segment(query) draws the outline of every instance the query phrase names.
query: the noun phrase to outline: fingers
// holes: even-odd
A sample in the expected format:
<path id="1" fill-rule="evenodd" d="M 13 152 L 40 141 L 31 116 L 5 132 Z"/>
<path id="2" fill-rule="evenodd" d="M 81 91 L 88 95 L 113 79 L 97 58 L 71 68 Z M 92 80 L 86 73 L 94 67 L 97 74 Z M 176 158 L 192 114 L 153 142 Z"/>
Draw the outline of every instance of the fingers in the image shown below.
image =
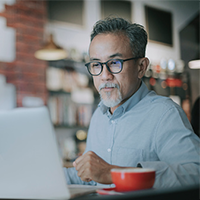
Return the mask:
<path id="1" fill-rule="evenodd" d="M 81 180 L 88 182 L 90 182 L 92 179 L 92 170 L 93 172 L 92 167 L 93 169 L 92 165 L 94 161 L 93 155 L 98 156 L 93 152 L 87 152 L 87 153 L 83 155 L 76 159 L 73 163 L 73 165 L 77 171 L 77 175 L 81 178 Z"/>
<path id="2" fill-rule="evenodd" d="M 83 181 L 88 182 L 92 181 L 92 179 L 87 178 Z"/>
<path id="3" fill-rule="evenodd" d="M 78 171 L 82 168 L 85 163 L 86 159 L 85 160 L 85 155 L 83 155 L 79 157 L 73 162 L 73 165 L 76 169 Z"/>
<path id="4" fill-rule="evenodd" d="M 92 179 L 92 173 L 91 172 L 87 167 L 83 166 L 80 170 L 76 171 L 79 172 L 77 174 L 81 179 L 82 180 L 86 182 L 90 182 Z"/>
<path id="5" fill-rule="evenodd" d="M 73 163 L 73 166 L 77 169 L 75 170 L 80 170 L 82 167 L 84 165 L 89 162 L 89 163 L 93 163 L 95 161 L 93 160 L 95 156 L 97 156 L 94 152 L 90 151 L 85 154 L 77 158 Z"/>
<path id="6" fill-rule="evenodd" d="M 109 164 L 104 160 L 98 156 L 98 155 L 91 151 L 89 151 L 75 160 L 73 164 L 73 165 L 77 171 L 77 174 L 83 181 L 88 182 L 92 180 L 103 184 L 111 184 L 112 182 L 111 172 L 109 171 L 115 166 Z"/>
<path id="7" fill-rule="evenodd" d="M 76 169 L 76 162 L 74 160 L 73 165 Z"/>

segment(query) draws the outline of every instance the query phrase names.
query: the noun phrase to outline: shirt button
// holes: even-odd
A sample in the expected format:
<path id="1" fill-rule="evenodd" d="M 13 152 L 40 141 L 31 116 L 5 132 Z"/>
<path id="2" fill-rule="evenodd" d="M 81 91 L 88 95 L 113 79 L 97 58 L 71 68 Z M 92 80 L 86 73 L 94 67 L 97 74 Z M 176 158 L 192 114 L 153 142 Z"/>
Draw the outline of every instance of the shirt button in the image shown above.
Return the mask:
<path id="1" fill-rule="evenodd" d="M 115 121 L 113 120 L 110 121 L 112 122 L 110 123 L 115 124 Z"/>
<path id="2" fill-rule="evenodd" d="M 109 152 L 112 150 L 110 148 L 106 150 Z"/>

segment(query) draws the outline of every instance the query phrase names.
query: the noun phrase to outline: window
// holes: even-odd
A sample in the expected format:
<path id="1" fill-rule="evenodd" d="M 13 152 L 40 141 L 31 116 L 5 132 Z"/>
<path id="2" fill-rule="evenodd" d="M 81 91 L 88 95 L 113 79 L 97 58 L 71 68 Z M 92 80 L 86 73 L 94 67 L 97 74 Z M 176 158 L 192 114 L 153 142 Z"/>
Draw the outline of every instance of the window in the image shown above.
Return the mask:
<path id="1" fill-rule="evenodd" d="M 101 0 L 101 17 L 102 19 L 110 16 L 113 16 L 125 18 L 127 20 L 131 21 L 132 17 L 131 16 L 131 2 L 129 1 L 119 1 L 105 0 Z"/>
<path id="2" fill-rule="evenodd" d="M 161 43 L 171 46 L 173 45 L 172 28 L 172 16 L 171 12 L 169 12 L 161 10 L 147 6 L 145 6 L 146 23 L 147 31 L 149 35 L 149 40 L 155 41 Z"/>
<path id="3" fill-rule="evenodd" d="M 82 0 L 69 1 L 67 0 L 58 1 L 54 0 L 49 0 L 47 6 L 48 4 L 48 19 L 52 21 L 56 21 L 69 23 L 82 26 L 84 25 L 84 5 L 84 1 Z"/>

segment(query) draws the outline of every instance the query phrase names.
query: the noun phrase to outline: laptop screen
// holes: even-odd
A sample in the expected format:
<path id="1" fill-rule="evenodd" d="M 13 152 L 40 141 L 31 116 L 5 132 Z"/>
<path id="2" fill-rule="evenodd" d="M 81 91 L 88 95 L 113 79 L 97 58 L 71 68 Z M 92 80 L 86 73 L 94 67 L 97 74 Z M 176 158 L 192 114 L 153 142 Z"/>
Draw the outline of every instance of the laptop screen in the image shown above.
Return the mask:
<path id="1" fill-rule="evenodd" d="M 40 107 L 36 108 L 17 108 L 10 111 L 4 111 L 0 112 L 0 198 L 33 198 L 37 199 L 48 198 L 64 198 L 66 199 L 70 197 L 69 191 L 67 187 L 62 166 L 62 161 L 59 153 L 56 139 L 53 127 L 50 120 L 48 109 L 45 107 Z"/>

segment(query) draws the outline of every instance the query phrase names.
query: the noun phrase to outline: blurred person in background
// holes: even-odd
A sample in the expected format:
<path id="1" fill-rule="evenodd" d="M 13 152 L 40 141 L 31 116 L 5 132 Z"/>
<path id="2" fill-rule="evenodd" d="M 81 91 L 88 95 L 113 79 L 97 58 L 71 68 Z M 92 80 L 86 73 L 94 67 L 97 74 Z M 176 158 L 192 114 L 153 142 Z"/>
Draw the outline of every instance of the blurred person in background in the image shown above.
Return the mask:
<path id="1" fill-rule="evenodd" d="M 86 64 L 87 69 L 93 77 L 93 82 L 101 97 L 101 101 L 93 115 L 89 127 L 85 153 L 73 162 L 74 168 L 64 169 L 68 184 L 81 184 L 98 185 L 102 184 L 106 187 L 112 186 L 112 182 L 110 170 L 114 168 L 124 168 L 128 167 L 141 168 L 152 168 L 156 170 L 156 180 L 154 186 L 156 188 L 183 186 L 198 184 L 200 171 L 199 158 L 199 146 L 200 140 L 194 133 L 190 123 L 185 113 L 180 106 L 173 102 L 170 98 L 157 95 L 154 91 L 149 91 L 142 79 L 149 64 L 149 60 L 145 57 L 145 53 L 147 42 L 147 34 L 142 25 L 134 23 L 133 24 L 121 18 L 106 18 L 108 19 L 98 21 L 93 28 L 89 50 L 90 62 Z"/>
<path id="2" fill-rule="evenodd" d="M 200 122 L 200 97 L 198 97 L 195 102 L 192 108 L 191 115 L 191 124 L 194 130 L 194 131 L 199 138 L 200 136 L 200 128 L 199 130 Z"/>

